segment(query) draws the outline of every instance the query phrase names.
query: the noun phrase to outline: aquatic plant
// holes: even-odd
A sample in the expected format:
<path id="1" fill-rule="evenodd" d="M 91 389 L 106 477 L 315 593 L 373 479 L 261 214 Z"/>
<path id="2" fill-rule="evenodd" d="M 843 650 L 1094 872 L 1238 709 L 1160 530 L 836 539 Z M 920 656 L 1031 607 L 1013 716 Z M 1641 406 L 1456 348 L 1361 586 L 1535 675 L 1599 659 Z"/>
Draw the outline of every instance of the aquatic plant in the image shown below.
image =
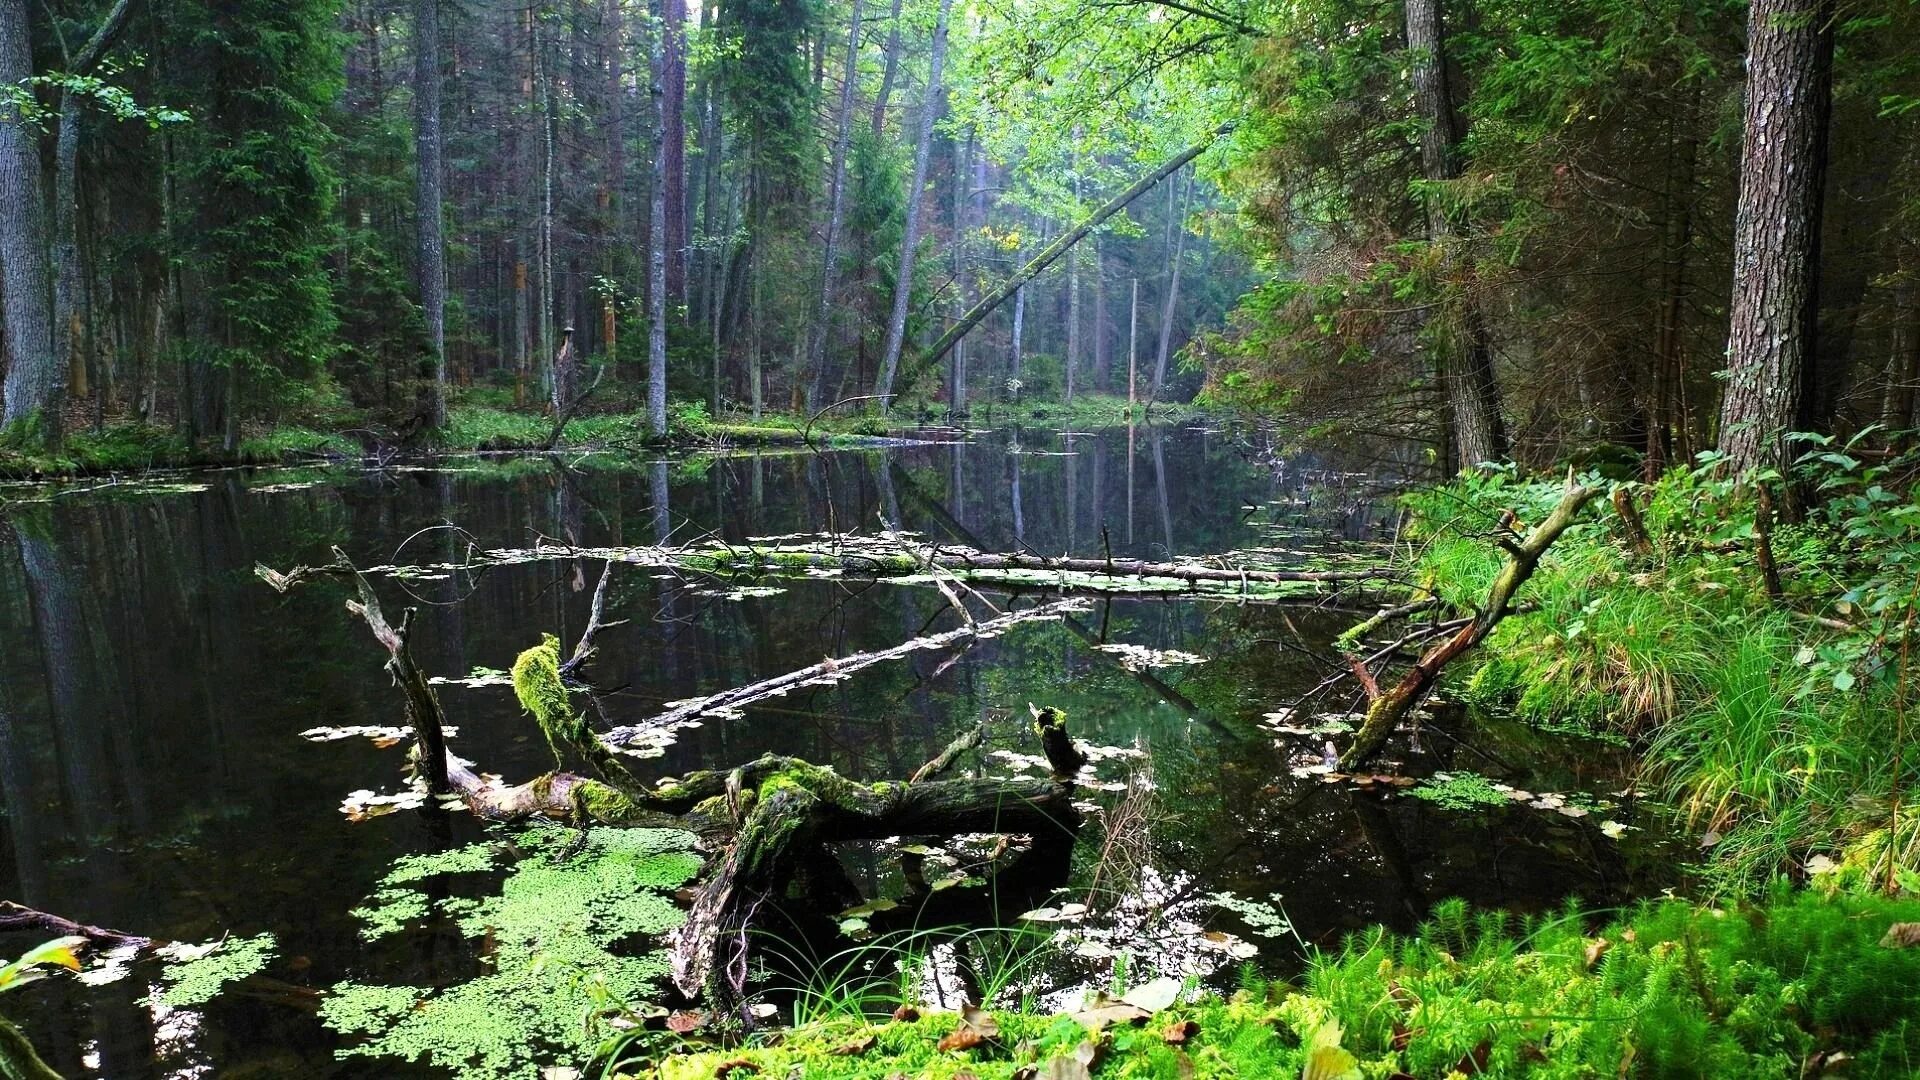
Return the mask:
<path id="1" fill-rule="evenodd" d="M 432 900 L 412 886 L 430 878 L 496 869 L 506 847 L 494 842 L 399 859 L 368 904 L 357 910 L 368 938 L 392 934 L 435 912 L 454 921 L 465 938 L 490 943 L 489 971 L 442 989 L 341 982 L 332 989 L 320 1012 L 329 1028 L 363 1038 L 339 1052 L 342 1057 L 397 1057 L 428 1062 L 474 1080 L 522 1075 L 546 1054 L 584 1055 L 603 1034 L 595 1018 L 645 1006 L 669 971 L 665 953 L 654 939 L 683 920 L 670 892 L 690 880 L 701 865 L 689 834 L 666 829 L 595 829 L 576 853 L 566 850 L 579 834 L 557 826 L 540 826 L 511 834 L 512 847 L 524 857 L 509 869 L 497 892 Z"/>
<path id="2" fill-rule="evenodd" d="M 227 985 L 263 970 L 273 957 L 276 947 L 275 934 L 268 932 L 251 937 L 231 938 L 201 946 L 177 944 L 162 947 L 158 954 L 169 959 L 160 976 L 164 986 L 155 996 L 158 1002 L 171 1006 L 186 1007 L 202 1005 L 214 999 Z"/>

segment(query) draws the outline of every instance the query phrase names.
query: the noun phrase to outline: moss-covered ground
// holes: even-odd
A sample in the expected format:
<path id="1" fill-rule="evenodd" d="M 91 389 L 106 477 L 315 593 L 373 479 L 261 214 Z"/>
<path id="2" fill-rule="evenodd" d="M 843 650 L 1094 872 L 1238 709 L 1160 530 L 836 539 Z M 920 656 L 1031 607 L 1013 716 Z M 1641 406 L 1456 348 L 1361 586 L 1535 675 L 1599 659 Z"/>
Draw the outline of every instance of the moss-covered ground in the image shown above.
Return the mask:
<path id="1" fill-rule="evenodd" d="M 1364 932 L 1316 963 L 1294 986 L 1248 979 L 1237 992 L 1194 994 L 1147 1017 L 1120 1007 L 1051 1016 L 1014 1007 L 990 1011 L 991 1021 L 942 1012 L 905 1020 L 844 1015 L 727 1044 L 664 1032 L 629 1034 L 603 1063 L 610 1075 L 696 1080 L 731 1074 L 836 1078 L 1195 1077 L 1602 1077 L 1920 1076 L 1920 949 L 1882 942 L 1896 926 L 1920 919 L 1920 902 L 1780 889 L 1751 905 L 1713 909 L 1678 900 L 1656 901 L 1610 918 L 1573 911 L 1522 921 L 1445 904 L 1415 936 Z"/>

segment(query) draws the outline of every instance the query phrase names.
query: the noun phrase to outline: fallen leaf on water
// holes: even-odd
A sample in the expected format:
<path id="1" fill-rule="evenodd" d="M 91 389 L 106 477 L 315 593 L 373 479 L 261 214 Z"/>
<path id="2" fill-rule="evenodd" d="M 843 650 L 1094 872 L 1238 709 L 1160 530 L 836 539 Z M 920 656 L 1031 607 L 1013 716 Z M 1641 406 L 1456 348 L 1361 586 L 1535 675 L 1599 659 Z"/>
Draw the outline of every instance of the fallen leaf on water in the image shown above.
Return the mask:
<path id="1" fill-rule="evenodd" d="M 1628 827 L 1622 823 L 1615 821 L 1609 820 L 1601 822 L 1600 829 L 1601 833 L 1609 839 L 1618 840 L 1624 835 Z"/>
<path id="2" fill-rule="evenodd" d="M 1891 948 L 1906 948 L 1920 945 L 1920 922 L 1902 922 L 1892 924 L 1879 942 L 1879 946 Z"/>

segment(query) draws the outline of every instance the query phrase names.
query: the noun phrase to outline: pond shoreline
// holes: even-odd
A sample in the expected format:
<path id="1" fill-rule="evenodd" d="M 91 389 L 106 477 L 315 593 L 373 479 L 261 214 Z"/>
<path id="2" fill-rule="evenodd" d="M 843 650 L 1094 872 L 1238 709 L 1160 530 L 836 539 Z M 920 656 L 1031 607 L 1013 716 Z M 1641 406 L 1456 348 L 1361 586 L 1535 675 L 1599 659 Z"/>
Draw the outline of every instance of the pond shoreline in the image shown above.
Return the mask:
<path id="1" fill-rule="evenodd" d="M 834 449 L 884 448 L 964 439 L 970 423 L 1003 427 L 1009 424 L 1072 424 L 1100 426 L 1137 422 L 1174 422 L 1202 415 L 1184 404 L 1146 403 L 1130 408 L 1126 400 L 1093 394 L 1071 405 L 994 405 L 955 417 L 927 404 L 901 408 L 895 420 L 867 414 L 811 416 L 769 411 L 756 418 L 739 413 L 712 420 L 703 414 L 674 418 L 664 438 L 648 436 L 643 413 L 607 412 L 570 418 L 558 445 L 550 445 L 551 421 L 546 414 L 470 405 L 453 409 L 446 429 L 433 438 L 415 434 L 385 439 L 358 418 L 318 426 L 282 425 L 251 433 L 231 452 L 191 443 L 171 428 L 129 420 L 108 424 L 98 431 L 76 431 L 58 452 L 36 454 L 0 446 L 0 482 L 53 483 L 117 475 L 180 475 L 238 467 L 412 463 L 470 454 L 525 457 L 588 452 L 674 452 L 769 448 Z"/>

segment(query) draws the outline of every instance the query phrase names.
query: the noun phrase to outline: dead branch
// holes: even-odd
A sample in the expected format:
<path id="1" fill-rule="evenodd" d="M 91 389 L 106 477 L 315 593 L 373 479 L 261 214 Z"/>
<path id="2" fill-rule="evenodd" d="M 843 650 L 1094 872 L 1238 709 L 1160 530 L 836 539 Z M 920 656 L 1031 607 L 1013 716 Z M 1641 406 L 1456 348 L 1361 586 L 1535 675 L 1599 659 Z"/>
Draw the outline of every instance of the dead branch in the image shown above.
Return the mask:
<path id="1" fill-rule="evenodd" d="M 430 793 L 436 795 L 451 792 L 444 738 L 445 717 L 442 707 L 423 673 L 414 661 L 409 647 L 411 628 L 417 609 L 409 607 L 404 610 L 401 625 L 396 629 L 387 622 L 371 585 L 339 547 L 333 547 L 336 564 L 347 567 L 357 587 L 358 599 L 347 603 L 348 610 L 364 619 L 374 636 L 387 650 L 389 657 L 385 667 L 405 697 L 408 720 L 414 731 L 419 749 L 418 764 Z"/>
<path id="2" fill-rule="evenodd" d="M 11 901 L 0 901 L 0 931 L 36 929 L 58 936 L 84 938 L 96 945 L 115 946 L 132 945 L 144 951 L 156 944 L 152 939 L 106 928 L 82 924 L 60 916 L 30 908 Z"/>
<path id="3" fill-rule="evenodd" d="M 1053 619 L 1084 609 L 1080 601 L 1061 600 L 966 625 L 946 632 L 920 637 L 885 649 L 823 660 L 818 664 L 680 704 L 641 723 L 617 727 L 601 737 L 615 747 L 629 745 L 645 734 L 676 727 L 698 716 L 741 707 L 762 700 L 783 695 L 806 685 L 825 685 L 836 682 L 861 669 L 919 651 L 948 648 L 999 635 L 1014 626 L 1028 622 Z"/>
<path id="4" fill-rule="evenodd" d="M 825 857 L 821 844 L 902 836 L 948 836 L 982 832 L 1070 839 L 1079 822 L 1073 779 L 1088 761 L 1067 733 L 1064 715 L 1056 709 L 1035 710 L 1037 734 L 1055 775 L 1045 780 L 930 779 L 981 738 L 978 730 L 956 740 L 908 782 L 860 783 L 799 759 L 771 755 L 731 770 L 700 772 L 647 789 L 622 770 L 596 780 L 560 771 L 511 787 L 447 753 L 439 725 L 440 705 L 412 659 L 404 620 L 398 631 L 387 623 L 366 577 L 354 571 L 360 598 L 348 604 L 389 651 L 388 669 L 403 692 L 416 737 L 413 753 L 424 774 L 443 776 L 435 791 L 453 791 L 477 815 L 497 821 L 542 816 L 613 825 L 673 824 L 693 830 L 718 847 L 686 923 L 673 938 L 674 981 L 688 995 L 704 993 L 725 1005 L 737 1001 L 745 978 L 748 931 L 762 905 L 783 896 L 804 867 Z M 847 659 L 846 664 L 865 665 L 951 637 L 947 643 L 997 632 L 1022 620 L 1058 615 L 1074 602 L 1062 601 L 886 651 Z M 740 703 L 759 693 L 781 692 L 830 673 L 819 665 L 716 698 Z M 582 723 L 550 726 L 548 736 L 566 740 L 591 761 L 612 751 Z"/>
<path id="5" fill-rule="evenodd" d="M 924 764 L 912 774 L 907 783 L 914 784 L 931 779 L 947 771 L 960 755 L 978 746 L 986 732 L 986 726 L 983 722 L 953 740 L 934 758 Z"/>
<path id="6" fill-rule="evenodd" d="M 1430 647 L 1391 689 L 1369 693 L 1370 703 L 1362 726 L 1340 761 L 1341 770 L 1350 771 L 1375 754 L 1395 727 L 1430 691 L 1446 665 L 1481 642 L 1508 613 L 1517 592 L 1533 574 L 1542 555 L 1577 519 L 1584 507 L 1601 493 L 1601 489 L 1577 485 L 1570 474 L 1563 495 L 1555 509 L 1523 538 L 1503 544 L 1509 556 L 1479 612 L 1452 635 Z"/>

